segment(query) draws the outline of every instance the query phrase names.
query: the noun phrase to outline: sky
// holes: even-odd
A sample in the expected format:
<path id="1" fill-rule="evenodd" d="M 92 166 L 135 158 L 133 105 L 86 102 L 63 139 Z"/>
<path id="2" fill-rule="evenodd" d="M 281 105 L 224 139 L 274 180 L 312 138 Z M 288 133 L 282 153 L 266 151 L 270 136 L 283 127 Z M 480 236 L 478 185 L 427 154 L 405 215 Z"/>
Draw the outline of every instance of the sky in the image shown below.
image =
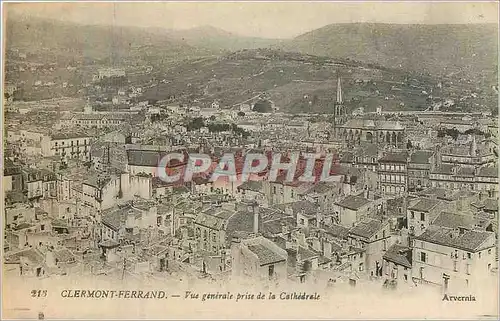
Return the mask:
<path id="1" fill-rule="evenodd" d="M 220 1 L 216 2 L 166 2 L 132 3 L 89 2 L 15 3 L 5 3 L 4 8 L 6 15 L 10 13 L 69 21 L 85 24 L 95 24 L 148 27 L 157 27 L 171 29 L 185 29 L 209 25 L 240 35 L 270 38 L 290 38 L 323 26 L 334 23 L 360 22 L 436 24 L 451 23 L 498 23 L 498 3 L 494 1 L 482 2 L 463 1 L 457 2 L 359 2 L 283 2 L 238 2 Z"/>

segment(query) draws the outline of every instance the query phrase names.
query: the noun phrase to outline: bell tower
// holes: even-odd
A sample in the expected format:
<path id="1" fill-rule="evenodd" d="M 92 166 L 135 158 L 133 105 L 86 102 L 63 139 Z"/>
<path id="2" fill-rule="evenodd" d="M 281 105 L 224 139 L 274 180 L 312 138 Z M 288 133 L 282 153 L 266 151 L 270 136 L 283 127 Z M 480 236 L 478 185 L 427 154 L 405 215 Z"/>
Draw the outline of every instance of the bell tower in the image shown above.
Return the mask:
<path id="1" fill-rule="evenodd" d="M 337 83 L 336 98 L 334 106 L 334 119 L 335 125 L 340 125 L 345 123 L 347 119 L 347 115 L 345 106 L 344 105 L 342 86 L 341 78 L 339 74 L 337 72 Z"/>

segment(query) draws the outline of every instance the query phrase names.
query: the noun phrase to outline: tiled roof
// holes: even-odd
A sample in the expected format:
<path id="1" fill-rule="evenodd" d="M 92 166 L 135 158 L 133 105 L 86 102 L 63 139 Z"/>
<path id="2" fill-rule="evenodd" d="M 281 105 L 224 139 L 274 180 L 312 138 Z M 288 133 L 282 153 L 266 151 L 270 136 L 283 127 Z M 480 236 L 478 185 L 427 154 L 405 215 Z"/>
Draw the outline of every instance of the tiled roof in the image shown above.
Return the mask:
<path id="1" fill-rule="evenodd" d="M 127 155 L 128 165 L 140 166 L 153 167 L 157 167 L 160 161 L 168 152 L 162 151 L 138 150 L 128 150 Z"/>
<path id="2" fill-rule="evenodd" d="M 412 268 L 411 257 L 411 249 L 407 247 L 399 245 L 400 244 L 393 244 L 382 257 L 386 260 L 408 268 Z"/>
<path id="3" fill-rule="evenodd" d="M 307 200 L 300 200 L 302 201 L 298 201 L 290 203 L 280 204 L 276 206 L 278 208 L 283 210 L 287 208 L 291 208 L 293 212 L 294 215 L 298 213 L 302 212 L 307 215 L 308 214 L 316 214 L 319 208 L 318 205 L 315 204 Z"/>
<path id="4" fill-rule="evenodd" d="M 102 188 L 106 186 L 110 181 L 111 183 L 112 177 L 109 175 L 99 175 L 96 174 L 88 176 L 84 181 L 83 184 L 91 186 L 97 188 Z"/>
<path id="5" fill-rule="evenodd" d="M 254 223 L 253 217 L 253 213 L 246 210 L 242 210 L 237 212 L 228 219 L 226 230 L 226 235 L 228 236 L 228 240 L 236 232 L 240 231 L 241 232 L 252 232 Z M 263 220 L 259 219 L 259 231 L 263 230 L 262 229 L 262 221 Z"/>
<path id="6" fill-rule="evenodd" d="M 320 182 L 306 189 L 301 193 L 298 194 L 306 195 L 315 194 L 313 193 L 319 194 L 323 194 L 332 190 L 337 190 L 338 186 L 334 184 L 324 183 L 325 182 Z"/>
<path id="7" fill-rule="evenodd" d="M 264 221 L 262 224 L 262 233 L 265 235 L 273 235 L 278 234 L 282 232 L 282 223 L 286 226 L 293 226 L 295 222 L 295 218 L 289 216 L 281 219 L 277 219 L 269 221 Z"/>
<path id="8" fill-rule="evenodd" d="M 257 192 L 261 192 L 262 190 L 262 182 L 260 181 L 246 181 L 237 188 L 243 190 L 248 190 Z"/>
<path id="9" fill-rule="evenodd" d="M 109 209 L 103 212 L 102 217 L 102 223 L 116 231 L 120 229 L 125 223 L 129 212 L 137 215 L 141 213 L 141 212 L 135 209 L 128 205 L 124 206 L 117 206 Z"/>
<path id="10" fill-rule="evenodd" d="M 53 251 L 54 256 L 58 261 L 60 263 L 65 263 L 75 259 L 75 256 L 67 248 L 63 247 Z"/>
<path id="11" fill-rule="evenodd" d="M 331 235 L 335 237 L 342 238 L 346 238 L 349 233 L 349 229 L 343 226 L 335 224 L 330 224 L 332 225 L 324 225 L 323 224 L 322 229 L 324 229 L 326 233 Z"/>
<path id="12" fill-rule="evenodd" d="M 458 198 L 457 192 L 452 190 L 441 188 L 431 187 L 420 192 L 416 195 L 431 197 L 434 196 L 438 199 L 449 201 L 457 200 Z"/>
<path id="13" fill-rule="evenodd" d="M 195 224 L 198 224 L 212 229 L 221 230 L 225 222 L 225 219 L 216 216 L 203 213 L 201 213 L 196 217 Z"/>
<path id="14" fill-rule="evenodd" d="M 363 237 L 367 239 L 371 238 L 374 235 L 383 227 L 383 223 L 381 221 L 370 218 L 366 218 L 366 219 L 358 223 L 352 228 L 350 229 L 349 233 L 354 235 Z"/>
<path id="15" fill-rule="evenodd" d="M 255 254 L 256 254 L 260 262 L 260 266 L 263 266 L 275 263 L 282 262 L 286 261 L 286 259 L 268 247 L 267 247 L 263 244 L 256 244 L 254 245 L 250 245 L 249 244 L 248 249 Z"/>
<path id="16" fill-rule="evenodd" d="M 340 159 L 340 162 L 343 163 L 352 163 L 354 160 L 354 153 L 352 152 L 345 152 Z"/>
<path id="17" fill-rule="evenodd" d="M 434 208 L 436 206 L 442 202 L 436 199 L 424 198 L 420 198 L 416 203 L 407 209 L 422 212 L 428 212 Z"/>
<path id="18" fill-rule="evenodd" d="M 454 229 L 459 227 L 470 228 L 474 227 L 477 221 L 474 217 L 470 215 L 453 213 L 447 212 L 441 212 L 435 219 L 432 224 L 436 226 L 445 227 Z"/>
<path id="19" fill-rule="evenodd" d="M 25 250 L 11 254 L 6 254 L 5 257 L 5 262 L 8 263 L 18 263 L 20 262 L 20 258 L 23 257 L 27 259 L 31 262 L 38 265 L 43 263 L 44 261 L 44 257 L 40 251 L 36 249 L 31 248 L 26 250 Z"/>
<path id="20" fill-rule="evenodd" d="M 441 165 L 436 167 L 431 173 L 444 174 L 450 175 L 454 173 L 453 172 L 454 165 L 450 164 L 441 164 Z"/>
<path id="21" fill-rule="evenodd" d="M 483 166 L 485 167 L 481 167 L 477 176 L 488 177 L 498 177 L 498 167 L 496 166 Z"/>
<path id="22" fill-rule="evenodd" d="M 410 161 L 411 163 L 420 164 L 430 164 L 431 160 L 432 155 L 433 157 L 434 152 L 430 151 L 425 151 L 421 150 L 423 151 L 416 151 L 412 153 L 410 157 Z"/>
<path id="23" fill-rule="evenodd" d="M 475 172 L 474 168 L 470 167 L 462 167 L 457 170 L 457 176 L 462 176 L 473 177 L 475 176 Z"/>
<path id="24" fill-rule="evenodd" d="M 353 210 L 357 210 L 365 205 L 370 203 L 371 201 L 361 196 L 350 195 L 345 198 L 341 201 L 337 203 L 336 204 L 342 207 L 347 208 Z"/>
<path id="25" fill-rule="evenodd" d="M 495 236 L 494 232 L 466 230 L 461 234 L 454 231 L 448 228 L 438 227 L 428 229 L 422 234 L 415 239 L 449 247 L 472 252 L 476 252 L 484 242 L 490 238 Z"/>
<path id="26" fill-rule="evenodd" d="M 380 162 L 393 162 L 406 163 L 407 161 L 408 156 L 407 152 L 388 152 L 386 155 L 379 159 Z"/>
<path id="27" fill-rule="evenodd" d="M 299 246 L 298 251 L 298 253 L 300 256 L 301 261 L 305 260 L 309 260 L 313 258 L 319 257 L 320 254 L 316 252 L 311 250 L 304 247 Z"/>

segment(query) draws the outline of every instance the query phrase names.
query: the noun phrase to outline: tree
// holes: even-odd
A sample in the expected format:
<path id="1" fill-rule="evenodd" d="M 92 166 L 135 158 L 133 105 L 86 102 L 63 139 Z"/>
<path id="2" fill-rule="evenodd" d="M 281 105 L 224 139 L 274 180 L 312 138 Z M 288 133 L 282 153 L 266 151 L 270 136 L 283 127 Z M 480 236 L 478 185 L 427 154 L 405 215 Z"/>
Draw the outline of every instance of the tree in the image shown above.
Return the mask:
<path id="1" fill-rule="evenodd" d="M 243 117 L 245 116 L 245 113 L 241 111 L 240 110 L 237 114 L 238 116 Z"/>
<path id="2" fill-rule="evenodd" d="M 266 100 L 260 100 L 254 104 L 253 111 L 255 111 L 261 113 L 268 113 L 272 111 L 272 105 L 270 101 Z"/>
<path id="3" fill-rule="evenodd" d="M 205 126 L 203 118 L 199 117 L 195 118 L 193 118 L 186 126 L 188 130 L 188 131 L 197 130 Z"/>
<path id="4" fill-rule="evenodd" d="M 216 120 L 216 119 L 215 115 L 211 115 L 209 118 L 211 122 L 212 121 Z"/>

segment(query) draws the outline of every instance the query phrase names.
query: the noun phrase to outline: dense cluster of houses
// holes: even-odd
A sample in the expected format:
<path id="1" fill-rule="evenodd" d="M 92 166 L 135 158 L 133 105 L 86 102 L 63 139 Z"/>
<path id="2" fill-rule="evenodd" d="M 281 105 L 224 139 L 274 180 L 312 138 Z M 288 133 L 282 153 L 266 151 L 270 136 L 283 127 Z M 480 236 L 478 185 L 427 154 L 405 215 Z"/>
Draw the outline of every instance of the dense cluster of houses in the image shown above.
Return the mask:
<path id="1" fill-rule="evenodd" d="M 390 282 L 399 286 L 432 285 L 448 289 L 486 282 L 497 273 L 498 172 L 495 141 L 472 133 L 468 140 L 449 143 L 445 138 L 432 137 L 436 148 L 423 149 L 408 143 L 414 136 L 407 128 L 415 124 L 415 119 L 380 119 L 381 115 L 347 115 L 339 88 L 333 122 L 310 122 L 310 115 L 295 116 L 292 122 L 282 121 L 289 116 L 277 113 L 264 115 L 246 110 L 246 114 L 214 104 L 201 109 L 177 106 L 160 107 L 147 104 L 142 107 L 164 117 L 155 121 L 149 116 L 131 126 L 129 116 L 117 111 L 70 113 L 57 119 L 59 131 L 22 128 L 7 131 L 7 143 L 14 147 L 6 154 L 3 179 L 6 201 L 5 214 L 5 271 L 31 277 L 71 274 L 147 275 L 162 278 L 179 272 L 197 278 L 209 277 L 223 280 L 238 278 L 272 283 L 307 282 Z M 203 175 L 196 175 L 191 181 L 165 182 L 158 175 L 159 160 L 169 152 L 189 154 L 206 153 L 218 161 L 227 151 L 240 155 L 248 151 L 264 153 L 297 151 L 324 157 L 329 153 L 337 156 L 328 182 L 271 180 L 267 170 L 247 181 L 224 179 L 212 181 Z M 232 126 L 214 132 L 208 124 L 229 122 L 239 123 L 249 135 L 240 135 Z M 191 129 L 186 123 L 186 115 L 204 118 L 201 128 Z M 170 172 L 184 172 L 186 162 L 167 165 Z M 99 79 L 121 74 L 121 70 L 101 72 Z"/>

